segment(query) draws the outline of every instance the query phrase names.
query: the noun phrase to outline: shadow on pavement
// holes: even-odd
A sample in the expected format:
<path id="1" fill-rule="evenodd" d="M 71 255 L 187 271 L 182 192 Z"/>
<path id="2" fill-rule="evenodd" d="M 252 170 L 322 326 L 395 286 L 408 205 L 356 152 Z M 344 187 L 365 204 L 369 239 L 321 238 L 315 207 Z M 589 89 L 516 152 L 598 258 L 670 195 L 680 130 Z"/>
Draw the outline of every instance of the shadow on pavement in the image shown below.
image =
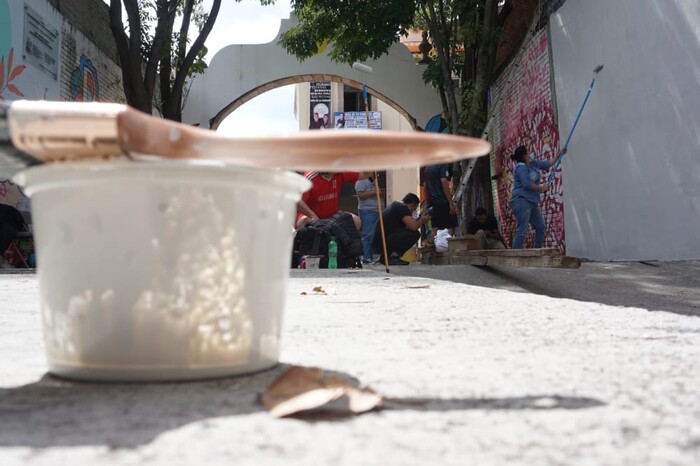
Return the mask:
<path id="1" fill-rule="evenodd" d="M 150 443 L 159 435 L 191 423 L 223 417 L 247 415 L 264 411 L 258 399 L 271 382 L 291 366 L 283 364 L 270 370 L 251 375 L 206 381 L 176 383 L 122 384 L 72 382 L 46 375 L 37 382 L 16 388 L 0 389 L 0 417 L 4 426 L 0 431 L 0 446 L 22 446 L 40 448 L 63 446 L 103 445 L 113 449 L 133 447 Z M 386 409 L 422 411 L 583 409 L 604 406 L 603 402 L 590 398 L 543 395 L 486 399 L 471 398 L 459 399 L 388 399 Z M 357 381 L 352 376 L 334 371 L 326 371 L 340 378 Z M 352 417 L 327 419 L 334 422 L 344 422 Z M 276 419 L 269 417 L 269 422 L 287 422 Z M 324 419 L 310 417 L 311 422 Z"/>

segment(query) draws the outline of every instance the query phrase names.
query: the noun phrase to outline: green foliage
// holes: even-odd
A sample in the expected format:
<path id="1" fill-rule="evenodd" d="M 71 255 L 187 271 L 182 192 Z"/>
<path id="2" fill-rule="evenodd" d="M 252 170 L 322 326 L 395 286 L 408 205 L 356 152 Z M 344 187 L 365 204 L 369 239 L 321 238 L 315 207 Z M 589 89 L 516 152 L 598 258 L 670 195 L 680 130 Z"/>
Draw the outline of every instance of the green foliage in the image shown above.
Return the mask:
<path id="1" fill-rule="evenodd" d="M 207 63 L 203 60 L 209 50 L 204 46 L 198 53 L 196 58 L 194 62 L 189 71 L 188 76 L 192 77 L 194 75 L 203 73 L 207 67 Z"/>
<path id="2" fill-rule="evenodd" d="M 121 65 L 124 90 L 129 104 L 145 112 L 152 112 L 154 105 L 160 109 L 164 117 L 176 120 L 181 119 L 181 108 L 184 103 L 183 94 L 191 77 L 204 71 L 207 66 L 204 60 L 208 50 L 204 45 L 215 23 L 222 1 L 237 2 L 242 0 L 109 0 L 110 18 L 110 27 L 114 36 Z M 261 5 L 271 5 L 276 0 L 258 0 Z"/>
<path id="3" fill-rule="evenodd" d="M 150 56 L 152 52 L 156 24 L 162 19 L 163 10 L 159 13 L 157 0 L 137 0 L 140 20 L 141 40 L 141 55 L 144 62 L 148 62 Z M 172 25 L 182 21 L 186 0 L 175 0 L 173 3 L 174 17 L 165 21 L 171 23 L 169 37 L 165 42 L 166 46 L 162 52 L 159 64 L 159 72 L 163 72 L 162 65 L 172 66 L 176 71 L 179 67 L 178 50 L 183 29 L 174 30 Z M 195 27 L 197 31 L 189 31 L 183 38 L 185 47 L 191 44 L 191 36 L 200 33 L 208 17 L 208 13 L 203 6 L 203 0 L 194 0 L 189 24 Z M 188 76 L 193 76 L 204 71 L 206 64 L 202 61 L 207 52 L 204 46 L 197 54 L 196 66 L 188 71 Z"/>
<path id="4" fill-rule="evenodd" d="M 460 134 L 478 137 L 485 126 L 488 114 L 484 99 L 475 99 L 474 82 L 470 82 L 463 87 L 461 96 L 462 100 L 462 104 L 460 114 Z"/>
<path id="5" fill-rule="evenodd" d="M 156 7 L 154 0 L 138 0 L 138 8 L 140 21 L 141 43 L 141 55 L 145 61 L 150 54 L 153 45 L 152 26 L 157 20 Z"/>
<path id="6" fill-rule="evenodd" d="M 433 54 L 430 59 L 422 75 L 423 81 L 427 84 L 434 88 L 438 88 L 440 85 L 444 85 L 443 79 L 439 63 L 436 54 Z M 461 72 L 464 66 L 464 56 L 462 53 L 458 53 L 453 56 L 451 62 L 453 75 L 458 76 Z"/>
<path id="7" fill-rule="evenodd" d="M 452 129 L 461 134 L 480 132 L 486 117 L 486 106 L 479 104 L 483 99 L 474 97 L 475 90 L 477 51 L 482 43 L 497 40 L 497 34 L 493 38 L 484 36 L 485 0 L 291 0 L 292 13 L 298 18 L 298 23 L 281 36 L 279 43 L 282 47 L 302 60 L 313 57 L 326 42 L 333 44 L 328 56 L 334 61 L 349 64 L 354 62 L 380 58 L 409 28 L 417 28 L 429 32 L 433 48 L 422 76 L 427 84 L 439 90 L 445 107 L 443 112 L 448 120 L 459 122 L 458 127 Z"/>
<path id="8" fill-rule="evenodd" d="M 427 65 L 423 72 L 422 77 L 423 81 L 427 84 L 434 88 L 438 88 L 443 82 L 440 66 L 436 57 L 432 56 L 429 61 L 426 65 Z"/>
<path id="9" fill-rule="evenodd" d="M 309 58 L 317 53 L 323 44 L 330 42 L 333 46 L 328 55 L 333 61 L 350 64 L 354 62 L 378 58 L 387 52 L 391 45 L 399 40 L 400 35 L 406 35 L 408 27 L 412 24 L 416 8 L 413 0 L 356 0 L 352 2 L 345 0 L 293 0 L 291 4 L 293 14 L 299 19 L 299 23 L 293 26 L 281 36 L 279 43 L 282 47 L 302 60 Z"/>

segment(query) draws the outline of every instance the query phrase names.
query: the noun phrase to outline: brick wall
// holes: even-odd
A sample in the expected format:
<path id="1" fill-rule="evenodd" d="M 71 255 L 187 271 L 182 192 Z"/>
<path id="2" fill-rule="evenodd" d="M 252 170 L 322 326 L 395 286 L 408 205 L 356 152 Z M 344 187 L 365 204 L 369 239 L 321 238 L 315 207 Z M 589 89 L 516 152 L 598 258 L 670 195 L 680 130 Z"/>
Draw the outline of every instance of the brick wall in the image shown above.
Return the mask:
<path id="1" fill-rule="evenodd" d="M 57 10 L 62 18 L 61 29 L 61 60 L 58 86 L 60 100 L 78 101 L 125 102 L 121 76 L 115 44 L 109 24 L 109 6 L 101 0 L 47 0 L 50 5 Z"/>
<path id="2" fill-rule="evenodd" d="M 490 91 L 491 95 L 490 120 L 488 131 L 489 139 L 493 146 L 490 163 L 493 176 L 495 211 L 500 221 L 504 238 L 509 243 L 512 239 L 515 228 L 515 220 L 510 208 L 513 164 L 509 157 L 518 145 L 522 144 L 540 160 L 549 159 L 560 152 L 559 134 L 552 96 L 551 66 L 549 54 L 549 41 L 546 29 L 541 29 L 523 44 L 522 52 L 505 69 L 492 85 Z M 540 206 L 546 225 L 544 246 L 557 248 L 565 252 L 565 243 L 562 176 L 560 172 L 553 180 L 552 188 L 543 196 Z M 525 240 L 527 247 L 532 245 L 534 235 L 531 229 Z"/>
<path id="3" fill-rule="evenodd" d="M 59 90 L 61 100 L 79 101 L 125 102 L 120 67 L 107 54 L 88 38 L 73 24 L 64 19 L 61 29 L 61 64 Z"/>
<path id="4" fill-rule="evenodd" d="M 113 61 L 118 62 L 116 47 L 109 25 L 109 12 L 108 5 L 102 0 L 48 0 L 51 5 L 63 16 L 65 20 L 71 24 L 90 41 L 96 45 L 100 50 L 103 53 Z"/>

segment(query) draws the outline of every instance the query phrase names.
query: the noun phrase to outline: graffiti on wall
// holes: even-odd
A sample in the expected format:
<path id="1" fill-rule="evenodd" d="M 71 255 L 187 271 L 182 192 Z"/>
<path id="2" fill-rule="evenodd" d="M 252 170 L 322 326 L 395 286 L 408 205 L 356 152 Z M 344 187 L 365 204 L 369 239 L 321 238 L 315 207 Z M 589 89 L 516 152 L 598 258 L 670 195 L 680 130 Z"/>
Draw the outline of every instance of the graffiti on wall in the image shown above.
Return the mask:
<path id="1" fill-rule="evenodd" d="M 13 98 L 25 97 L 16 79 L 24 72 L 26 68 L 24 64 L 17 64 L 14 47 L 12 47 L 11 38 L 11 24 L 9 13 L 8 5 L 0 0 L 0 101 Z M 20 210 L 28 210 L 28 198 L 24 196 L 20 188 L 9 180 L 0 180 L 0 203 L 10 205 Z"/>
<path id="2" fill-rule="evenodd" d="M 70 96 L 73 101 L 94 101 L 99 100 L 99 83 L 97 70 L 89 58 L 82 54 L 80 58 L 78 66 L 72 72 L 70 78 Z"/>
<path id="3" fill-rule="evenodd" d="M 15 66 L 14 60 L 15 56 L 15 49 L 10 47 L 10 52 L 7 56 L 7 66 L 5 66 L 5 55 L 0 56 L 0 100 L 5 100 L 5 93 L 11 93 L 19 97 L 24 97 L 24 96 L 15 83 L 11 82 L 24 71 L 25 65 L 19 65 Z"/>
<path id="4" fill-rule="evenodd" d="M 10 48 L 6 64 L 4 55 L 0 56 L 0 100 L 5 100 L 6 98 L 5 93 L 11 93 L 18 97 L 24 97 L 24 95 L 13 81 L 24 71 L 25 67 L 23 64 L 15 66 L 14 59 L 14 48 Z"/>
<path id="5" fill-rule="evenodd" d="M 559 151 L 559 134 L 554 115 L 550 75 L 549 45 L 546 30 L 542 29 L 532 38 L 517 61 L 512 63 L 496 82 L 491 90 L 494 102 L 495 107 L 490 135 L 495 150 L 491 155 L 492 171 L 495 175 L 493 184 L 496 213 L 500 220 L 504 239 L 510 244 L 515 231 L 515 220 L 510 207 L 513 163 L 509 157 L 519 145 L 525 145 L 530 153 L 534 153 L 537 160 L 552 159 Z M 555 247 L 565 251 L 565 245 L 562 179 L 560 173 L 554 178 L 551 189 L 543 196 L 540 206 L 546 225 L 544 247 Z M 534 233 L 531 228 L 525 238 L 525 247 L 533 247 Z"/>

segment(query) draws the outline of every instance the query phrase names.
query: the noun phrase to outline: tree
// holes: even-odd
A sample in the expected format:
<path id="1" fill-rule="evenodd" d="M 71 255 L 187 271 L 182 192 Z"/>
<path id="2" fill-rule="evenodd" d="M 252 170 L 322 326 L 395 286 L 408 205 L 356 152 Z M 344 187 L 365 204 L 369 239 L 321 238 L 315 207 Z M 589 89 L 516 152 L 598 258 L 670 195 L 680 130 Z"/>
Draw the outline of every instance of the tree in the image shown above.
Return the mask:
<path id="1" fill-rule="evenodd" d="M 499 30 L 499 22 L 508 14 L 510 1 L 496 0 L 461 0 L 449 2 L 442 1 L 422 0 L 419 5 L 420 11 L 419 19 L 430 32 L 435 52 L 433 61 L 423 77 L 434 84 L 441 94 L 445 114 L 452 133 L 480 138 L 487 121 L 487 92 L 494 70 Z M 479 159 L 474 173 L 481 176 L 472 178 L 472 183 L 491 186 L 487 159 Z M 455 187 L 461 184 L 468 161 L 454 163 L 454 181 Z M 464 218 L 471 216 L 469 196 L 461 196 L 459 210 Z M 499 5 L 503 14 L 499 19 Z M 491 189 L 483 189 L 489 194 Z"/>
<path id="2" fill-rule="evenodd" d="M 511 0 L 374 0 L 351 2 L 340 0 L 293 0 L 291 9 L 300 22 L 281 37 L 280 43 L 287 51 L 304 60 L 316 53 L 319 44 L 329 41 L 333 43 L 333 48 L 329 55 L 332 60 L 349 64 L 369 58 L 377 59 L 412 26 L 428 31 L 433 47 L 430 61 L 423 76 L 424 80 L 435 87 L 441 98 L 444 116 L 452 133 L 480 137 L 486 122 L 488 86 L 493 74 L 499 29 L 498 25 L 508 11 Z M 464 164 L 457 164 L 457 183 Z"/>
<path id="3" fill-rule="evenodd" d="M 207 67 L 203 59 L 206 54 L 205 42 L 211 31 L 217 18 L 222 0 L 211 0 L 209 9 L 205 9 L 205 0 L 109 0 L 110 25 L 116 44 L 121 67 L 124 90 L 128 104 L 144 112 L 151 113 L 155 104 L 165 118 L 180 121 L 187 79 L 193 75 L 201 72 Z M 272 4 L 275 0 L 260 0 L 262 5 Z M 122 9 L 126 12 L 127 26 L 122 19 Z"/>
<path id="4" fill-rule="evenodd" d="M 412 26 L 429 31 L 433 47 L 433 59 L 424 75 L 425 80 L 436 87 L 440 93 L 444 109 L 452 134 L 480 135 L 481 127 L 469 116 L 472 111 L 485 112 L 486 89 L 491 77 L 496 51 L 498 7 L 510 2 L 503 0 L 378 0 L 350 2 L 343 0 L 293 0 L 291 6 L 299 22 L 282 35 L 279 44 L 302 60 L 313 56 L 324 42 L 333 42 L 333 48 L 329 54 L 331 60 L 347 64 L 368 59 L 377 59 Z"/>
<path id="5" fill-rule="evenodd" d="M 398 41 L 399 35 L 407 35 L 407 27 L 411 25 L 415 11 L 414 0 L 358 0 L 351 2 L 344 0 L 291 0 L 292 13 L 300 20 L 280 37 L 280 45 L 303 61 L 317 53 L 321 44 L 328 42 L 333 42 L 333 48 L 329 54 L 330 60 L 351 65 L 355 62 L 378 58 L 387 52 L 391 45 Z"/>

